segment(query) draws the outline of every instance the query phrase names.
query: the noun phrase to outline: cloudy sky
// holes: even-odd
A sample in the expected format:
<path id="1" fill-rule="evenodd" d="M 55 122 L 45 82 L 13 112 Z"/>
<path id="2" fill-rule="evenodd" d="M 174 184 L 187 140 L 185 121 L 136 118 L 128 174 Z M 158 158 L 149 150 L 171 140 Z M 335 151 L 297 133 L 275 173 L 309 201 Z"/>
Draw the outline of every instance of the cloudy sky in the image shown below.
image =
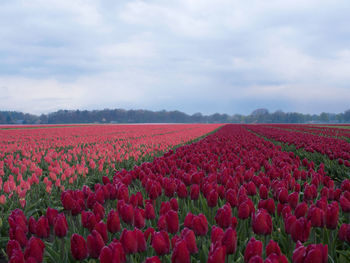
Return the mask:
<path id="1" fill-rule="evenodd" d="M 308 113 L 333 112 L 338 113 L 350 108 L 350 2 L 346 0 L 245 0 L 144 0 L 104 0 L 2 0 L 0 6 L 0 110 L 16 110 L 34 113 L 46 113 L 61 109 L 92 109 L 115 108 L 161 110 L 179 110 L 188 113 L 236 113 L 247 114 L 257 108 Z"/>

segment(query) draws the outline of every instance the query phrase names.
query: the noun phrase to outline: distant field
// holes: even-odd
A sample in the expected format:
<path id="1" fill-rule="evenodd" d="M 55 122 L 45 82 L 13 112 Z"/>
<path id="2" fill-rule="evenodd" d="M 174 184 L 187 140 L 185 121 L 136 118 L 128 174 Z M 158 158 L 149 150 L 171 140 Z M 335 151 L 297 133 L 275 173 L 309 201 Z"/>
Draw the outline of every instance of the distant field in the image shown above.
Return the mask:
<path id="1" fill-rule="evenodd" d="M 350 131 L 350 125 L 335 126 L 328 125 L 330 126 L 326 125 L 328 126 L 317 126 L 320 127 L 325 127 L 332 128 L 345 129 L 349 129 Z"/>

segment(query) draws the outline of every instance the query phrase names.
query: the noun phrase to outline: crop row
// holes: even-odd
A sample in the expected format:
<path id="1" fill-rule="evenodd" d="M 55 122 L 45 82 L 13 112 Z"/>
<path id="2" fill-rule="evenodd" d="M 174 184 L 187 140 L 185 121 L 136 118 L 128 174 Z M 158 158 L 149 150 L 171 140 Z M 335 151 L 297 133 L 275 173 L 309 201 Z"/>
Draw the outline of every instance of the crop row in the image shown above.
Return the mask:
<path id="1" fill-rule="evenodd" d="M 261 125 L 248 125 L 247 128 L 256 133 L 271 139 L 290 145 L 295 145 L 297 149 L 304 149 L 310 153 L 317 152 L 327 156 L 332 160 L 338 160 L 339 164 L 343 164 L 347 167 L 350 167 L 350 143 L 347 142 L 341 139 L 326 137 L 307 133 L 297 132 L 274 128 Z"/>
<path id="2" fill-rule="evenodd" d="M 274 128 L 278 128 L 280 129 L 296 131 L 313 134 L 319 136 L 331 137 L 335 138 L 344 139 L 348 141 L 349 143 L 350 137 L 350 130 L 345 128 L 346 129 L 339 128 L 325 127 L 321 126 L 309 125 L 286 124 L 274 124 L 272 125 L 266 125 L 266 126 Z"/>

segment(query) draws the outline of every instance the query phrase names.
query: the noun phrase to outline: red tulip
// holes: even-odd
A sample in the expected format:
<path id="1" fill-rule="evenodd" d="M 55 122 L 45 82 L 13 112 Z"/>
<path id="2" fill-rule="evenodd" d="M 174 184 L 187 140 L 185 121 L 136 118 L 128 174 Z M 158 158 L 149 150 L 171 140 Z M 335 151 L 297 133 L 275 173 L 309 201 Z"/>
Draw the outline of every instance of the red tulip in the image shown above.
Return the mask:
<path id="1" fill-rule="evenodd" d="M 140 229 L 144 228 L 145 226 L 145 218 L 144 216 L 145 212 L 144 210 L 139 208 L 135 208 L 134 211 L 134 226 Z"/>
<path id="2" fill-rule="evenodd" d="M 132 205 L 124 204 L 119 212 L 119 213 L 121 217 L 124 222 L 130 225 L 132 225 L 134 220 L 134 209 Z M 120 202 L 119 200 L 118 204 Z"/>
<path id="3" fill-rule="evenodd" d="M 281 255 L 281 251 L 279 246 L 278 243 L 272 240 L 271 239 L 266 247 L 266 255 L 267 257 L 271 254 Z"/>
<path id="4" fill-rule="evenodd" d="M 249 196 L 253 196 L 257 194 L 256 187 L 254 183 L 255 182 L 250 181 L 250 182 L 246 184 L 247 193 Z"/>
<path id="5" fill-rule="evenodd" d="M 71 252 L 73 256 L 76 260 L 81 260 L 85 259 L 88 255 L 88 251 L 87 246 L 85 239 L 81 236 L 77 234 L 73 234 L 71 237 Z"/>
<path id="6" fill-rule="evenodd" d="M 179 207 L 177 200 L 178 199 L 172 198 L 170 201 L 171 209 L 175 211 L 178 211 Z"/>
<path id="7" fill-rule="evenodd" d="M 90 192 L 88 195 L 87 200 L 86 199 L 87 206 L 89 209 L 93 209 L 94 206 L 96 202 L 96 197 L 95 193 Z"/>
<path id="8" fill-rule="evenodd" d="M 171 247 L 174 249 L 176 245 L 176 243 L 182 240 L 178 235 L 174 235 L 171 240 Z"/>
<path id="9" fill-rule="evenodd" d="M 11 226 L 10 230 L 9 235 L 10 233 L 10 239 L 14 239 L 14 240 L 18 241 L 22 248 L 26 246 L 28 241 L 25 233 L 22 227 L 18 226 L 19 227 L 13 228 Z"/>
<path id="10" fill-rule="evenodd" d="M 145 237 L 142 231 L 136 228 L 134 230 L 136 238 L 137 244 L 137 252 L 142 252 L 146 250 L 146 242 Z"/>
<path id="11" fill-rule="evenodd" d="M 166 231 L 159 231 L 161 232 L 156 232 L 153 234 L 152 241 L 152 246 L 158 255 L 162 255 L 167 254 L 170 252 L 170 242 L 169 237 Z"/>
<path id="12" fill-rule="evenodd" d="M 35 234 L 36 232 L 36 227 L 37 225 L 36 221 L 33 216 L 31 216 L 28 221 L 29 228 L 29 232 L 32 234 Z"/>
<path id="13" fill-rule="evenodd" d="M 262 184 L 261 186 L 260 184 L 259 190 L 259 194 L 261 199 L 267 199 L 268 197 L 268 190 L 266 186 Z"/>
<path id="14" fill-rule="evenodd" d="M 120 231 L 121 229 L 119 216 L 117 212 L 118 211 L 116 211 L 112 209 L 109 213 L 107 219 L 107 228 L 110 233 L 116 233 Z"/>
<path id="15" fill-rule="evenodd" d="M 113 258 L 113 252 L 111 248 L 107 246 L 104 246 L 102 249 L 99 257 L 100 263 L 111 263 L 115 261 Z"/>
<path id="16" fill-rule="evenodd" d="M 310 207 L 308 212 L 307 219 L 311 221 L 311 226 L 314 227 L 323 227 L 324 225 L 324 212 L 323 210 L 319 208 L 314 205 Z"/>
<path id="17" fill-rule="evenodd" d="M 166 215 L 166 219 L 167 231 L 170 233 L 174 234 L 178 232 L 179 230 L 179 220 L 177 212 L 170 210 Z"/>
<path id="18" fill-rule="evenodd" d="M 209 207 L 215 207 L 217 205 L 218 199 L 218 195 L 217 191 L 213 189 L 213 191 L 212 189 L 208 196 L 207 201 Z"/>
<path id="19" fill-rule="evenodd" d="M 145 262 L 143 263 L 161 263 L 161 260 L 156 256 L 152 256 L 154 257 L 147 258 Z"/>
<path id="20" fill-rule="evenodd" d="M 8 258 L 11 258 L 12 256 L 16 251 L 16 250 L 21 252 L 22 254 L 21 246 L 19 242 L 15 240 L 9 240 L 6 247 L 6 251 Z"/>
<path id="21" fill-rule="evenodd" d="M 264 209 L 268 211 L 269 214 L 274 215 L 275 213 L 275 203 L 273 199 L 271 198 L 270 198 L 266 200 L 266 203 Z"/>
<path id="22" fill-rule="evenodd" d="M 260 255 L 257 255 L 253 256 L 251 259 L 250 257 L 249 263 L 264 263 L 264 261 Z"/>
<path id="23" fill-rule="evenodd" d="M 291 230 L 293 225 L 296 221 L 297 220 L 295 216 L 291 214 L 290 214 L 285 217 L 284 218 L 284 224 L 285 230 L 287 234 L 291 234 Z"/>
<path id="24" fill-rule="evenodd" d="M 299 197 L 299 193 L 298 192 L 294 192 L 290 194 L 289 194 L 288 198 L 288 202 L 290 206 L 294 209 L 297 207 Z"/>
<path id="25" fill-rule="evenodd" d="M 114 241 L 108 246 L 104 246 L 101 251 L 100 256 L 99 258 L 101 263 L 124 263 L 126 260 L 125 254 L 122 246 L 120 242 L 118 241 Z"/>
<path id="26" fill-rule="evenodd" d="M 161 205 L 159 212 L 160 215 L 164 215 L 171 210 L 172 210 L 172 208 L 170 202 L 162 202 Z"/>
<path id="27" fill-rule="evenodd" d="M 319 244 L 312 244 L 307 247 L 307 254 L 304 260 L 305 263 L 318 263 L 316 262 L 323 263 L 327 263 L 328 257 L 328 247 L 327 245 Z"/>
<path id="28" fill-rule="evenodd" d="M 122 232 L 120 239 L 121 244 L 122 243 L 124 250 L 126 254 L 132 254 L 137 252 L 138 246 L 136 234 L 136 232 L 129 230 L 124 229 Z"/>
<path id="29" fill-rule="evenodd" d="M 167 216 L 164 215 L 160 216 L 157 223 L 157 227 L 159 231 L 163 230 L 167 230 L 167 226 L 166 217 Z"/>
<path id="30" fill-rule="evenodd" d="M 151 236 L 152 239 L 152 237 L 155 232 L 155 230 L 151 227 L 149 227 L 149 229 L 148 227 L 144 233 L 144 236 L 146 241 L 146 243 Z"/>
<path id="31" fill-rule="evenodd" d="M 304 217 L 307 213 L 308 209 L 308 205 L 304 202 L 302 202 L 298 204 L 295 209 L 294 214 L 296 217 L 297 218 Z"/>
<path id="32" fill-rule="evenodd" d="M 73 210 L 76 206 L 76 202 L 73 197 L 71 192 L 69 191 L 64 191 L 66 192 L 62 192 L 61 197 L 61 201 L 64 208 L 64 209 L 69 210 Z"/>
<path id="33" fill-rule="evenodd" d="M 35 237 L 31 237 L 29 241 L 24 254 L 24 258 L 27 259 L 31 257 L 35 258 L 36 262 L 40 263 L 43 259 L 43 256 L 45 245 L 41 239 Z"/>
<path id="34" fill-rule="evenodd" d="M 299 242 L 298 241 L 292 257 L 293 263 L 327 263 L 328 257 L 328 249 L 327 245 L 319 244 L 312 244 L 306 247 L 305 247 Z"/>
<path id="35" fill-rule="evenodd" d="M 211 244 L 208 257 L 207 263 L 225 263 L 226 253 L 226 247 L 220 244 L 220 242 L 218 242 L 214 244 Z"/>
<path id="36" fill-rule="evenodd" d="M 165 196 L 169 197 L 173 197 L 175 193 L 176 189 L 176 185 L 174 181 L 170 179 L 166 178 L 167 179 L 166 183 L 165 181 L 163 181 L 164 187 L 163 185 L 164 191 Z"/>
<path id="37" fill-rule="evenodd" d="M 68 226 L 65 215 L 62 213 L 56 217 L 54 225 L 54 231 L 56 236 L 58 237 L 62 237 L 66 236 L 66 235 L 68 231 Z"/>
<path id="38" fill-rule="evenodd" d="M 238 203 L 237 197 L 237 193 L 232 189 L 229 189 L 226 193 L 226 201 L 230 203 L 231 207 L 236 207 Z"/>
<path id="39" fill-rule="evenodd" d="M 305 242 L 308 240 L 310 232 L 311 226 L 311 222 L 306 219 L 303 217 L 302 217 L 298 219 L 291 225 L 290 232 L 290 233 L 294 242 L 301 241 L 301 242 Z"/>
<path id="40" fill-rule="evenodd" d="M 216 242 L 220 242 L 224 234 L 224 230 L 222 228 L 218 227 L 217 228 L 214 224 L 212 227 L 211 236 L 211 241 L 214 245 Z"/>
<path id="41" fill-rule="evenodd" d="M 184 225 L 185 227 L 192 228 L 192 222 L 195 216 L 190 212 L 188 212 L 184 220 Z"/>
<path id="42" fill-rule="evenodd" d="M 223 235 L 221 241 L 223 246 L 224 245 L 226 248 L 226 253 L 229 254 L 234 254 L 237 246 L 237 234 L 235 230 L 230 227 L 228 228 L 227 228 Z"/>
<path id="43" fill-rule="evenodd" d="M 151 203 L 147 203 L 145 207 L 145 218 L 148 219 L 155 219 L 155 213 L 153 205 Z"/>
<path id="44" fill-rule="evenodd" d="M 288 190 L 286 188 L 282 187 L 278 189 L 277 194 L 277 195 L 279 202 L 283 204 L 284 203 L 288 202 Z"/>
<path id="45" fill-rule="evenodd" d="M 272 230 L 272 220 L 270 216 L 265 209 L 259 209 L 257 213 L 253 215 L 252 221 L 252 225 L 254 233 L 261 235 L 266 235 L 271 234 Z"/>
<path id="46" fill-rule="evenodd" d="M 36 235 L 40 238 L 48 238 L 50 234 L 50 228 L 49 223 L 47 217 L 43 216 L 41 216 L 38 220 L 36 226 Z"/>
<path id="47" fill-rule="evenodd" d="M 325 216 L 325 220 L 326 226 L 328 229 L 336 229 L 336 228 L 338 224 L 339 210 L 339 206 L 337 202 L 335 201 L 333 202 L 327 206 L 327 208 Z"/>
<path id="48" fill-rule="evenodd" d="M 264 263 L 288 263 L 288 260 L 285 255 L 281 254 L 282 255 L 278 255 L 274 253 L 270 254 L 265 260 Z"/>
<path id="49" fill-rule="evenodd" d="M 190 253 L 190 254 L 194 254 L 198 252 L 198 250 L 196 242 L 196 238 L 194 232 L 188 228 L 184 228 L 181 233 L 181 238 L 186 241 L 186 244 L 188 249 Z"/>
<path id="50" fill-rule="evenodd" d="M 82 225 L 83 227 L 89 229 L 89 231 L 92 231 L 94 228 L 97 222 L 96 223 L 96 218 L 94 214 L 90 211 L 82 211 L 81 215 L 81 219 Z"/>
<path id="51" fill-rule="evenodd" d="M 339 239 L 343 241 L 348 241 L 346 242 L 350 243 L 350 224 L 344 224 L 346 223 L 342 224 L 339 230 L 338 235 Z"/>
<path id="52" fill-rule="evenodd" d="M 105 210 L 103 206 L 98 202 L 97 201 L 94 205 L 93 210 L 94 216 L 95 214 L 96 222 L 97 222 L 101 221 L 105 216 Z"/>
<path id="53" fill-rule="evenodd" d="M 250 207 L 247 202 L 244 202 L 240 204 L 238 210 L 238 218 L 242 219 L 246 219 L 250 217 L 251 211 L 250 212 Z"/>
<path id="54" fill-rule="evenodd" d="M 9 263 L 25 263 L 24 255 L 23 254 L 21 250 L 15 250 L 11 257 L 9 261 Z"/>
<path id="55" fill-rule="evenodd" d="M 247 243 L 244 255 L 244 261 L 247 263 L 248 263 L 250 259 L 256 255 L 261 256 L 262 256 L 262 242 L 257 240 L 253 237 L 252 237 L 248 243 Z"/>
<path id="56" fill-rule="evenodd" d="M 232 210 L 230 205 L 228 203 L 223 206 L 224 207 L 219 208 L 215 217 L 215 220 L 217 224 L 218 225 L 222 228 L 225 229 L 231 225 Z"/>
<path id="57" fill-rule="evenodd" d="M 176 189 L 179 198 L 186 198 L 188 194 L 186 186 L 184 183 L 180 182 L 177 187 L 177 191 Z"/>
<path id="58" fill-rule="evenodd" d="M 22 210 L 18 209 L 16 209 L 12 211 L 8 219 L 9 224 L 12 229 L 20 228 L 25 235 L 28 231 L 27 220 Z"/>
<path id="59" fill-rule="evenodd" d="M 93 230 L 91 234 L 88 235 L 87 240 L 87 246 L 90 257 L 94 258 L 98 258 L 99 256 L 101 251 L 105 244 L 103 239 L 99 232 L 95 230 Z"/>
<path id="60" fill-rule="evenodd" d="M 190 263 L 190 253 L 187 248 L 186 241 L 182 240 L 181 240 L 177 242 L 173 250 L 171 261 L 173 263 Z"/>
<path id="61" fill-rule="evenodd" d="M 100 234 L 104 241 L 105 242 L 107 242 L 108 239 L 107 226 L 103 221 L 101 221 L 95 225 L 94 230 L 96 230 Z"/>
<path id="62" fill-rule="evenodd" d="M 234 230 L 235 229 L 238 223 L 237 219 L 234 215 L 231 219 L 231 226 Z"/>
<path id="63" fill-rule="evenodd" d="M 350 212 L 350 200 L 344 196 L 341 196 L 339 200 L 339 202 L 343 212 L 347 213 Z"/>
<path id="64" fill-rule="evenodd" d="M 208 228 L 208 223 L 206 218 L 204 214 L 199 214 L 199 215 L 194 217 L 192 221 L 191 227 L 194 231 L 196 235 L 203 236 L 204 236 L 207 234 Z"/>
<path id="65" fill-rule="evenodd" d="M 200 189 L 198 185 L 197 184 L 193 184 L 192 186 L 191 184 L 190 192 L 190 196 L 191 200 L 198 200 L 199 196 Z"/>

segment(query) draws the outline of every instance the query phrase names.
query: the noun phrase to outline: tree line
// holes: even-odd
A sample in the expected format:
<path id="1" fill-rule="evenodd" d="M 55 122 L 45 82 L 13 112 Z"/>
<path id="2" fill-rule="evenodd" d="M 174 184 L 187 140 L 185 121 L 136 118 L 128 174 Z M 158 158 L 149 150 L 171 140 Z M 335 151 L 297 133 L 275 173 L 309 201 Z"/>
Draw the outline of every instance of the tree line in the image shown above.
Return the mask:
<path id="1" fill-rule="evenodd" d="M 312 114 L 305 114 L 293 112 L 286 113 L 282 111 L 271 112 L 264 108 L 255 110 L 249 115 L 236 114 L 232 115 L 215 113 L 211 115 L 204 115 L 200 113 L 196 113 L 191 115 L 178 111 L 172 111 L 126 110 L 122 109 L 86 110 L 61 110 L 47 114 L 36 115 L 13 111 L 0 111 L 0 124 L 59 124 L 82 123 L 350 123 L 350 109 L 338 114 L 330 113 Z"/>

